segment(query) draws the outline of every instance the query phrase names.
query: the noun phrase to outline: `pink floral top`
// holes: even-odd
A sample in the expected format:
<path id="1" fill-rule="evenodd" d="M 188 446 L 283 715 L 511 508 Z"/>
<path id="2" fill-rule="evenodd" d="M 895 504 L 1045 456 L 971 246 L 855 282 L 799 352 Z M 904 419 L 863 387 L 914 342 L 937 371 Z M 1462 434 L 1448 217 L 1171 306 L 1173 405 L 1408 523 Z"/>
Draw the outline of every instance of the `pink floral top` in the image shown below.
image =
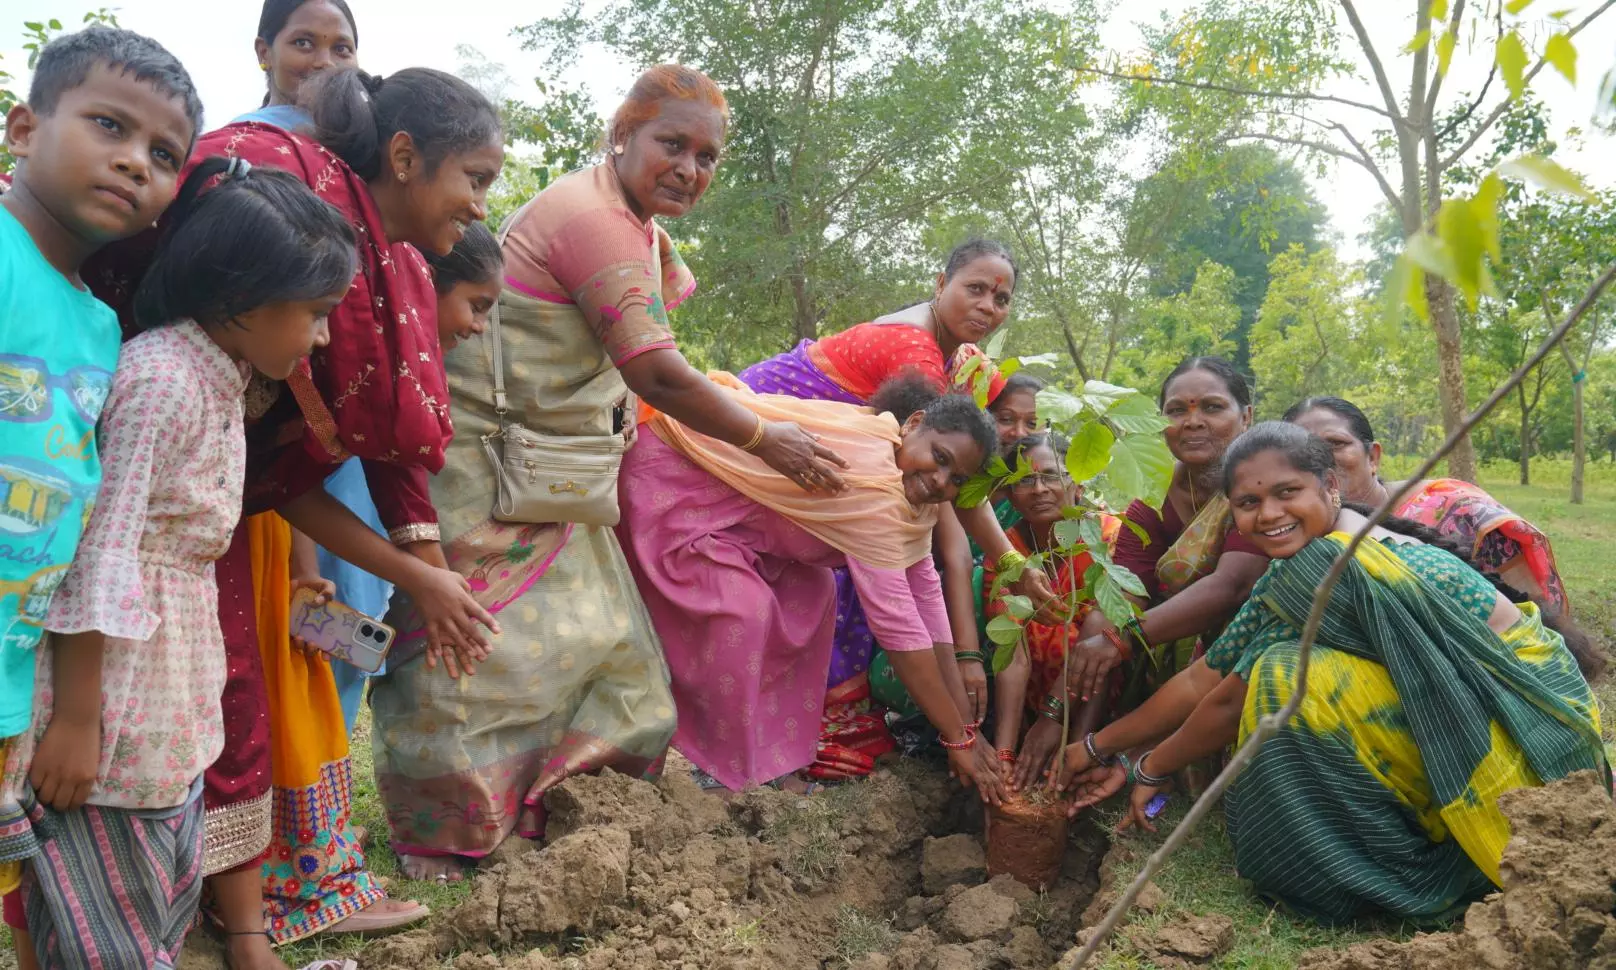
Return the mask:
<path id="1" fill-rule="evenodd" d="M 137 809 L 166 808 L 185 803 L 194 781 L 222 750 L 221 698 L 227 662 L 218 617 L 213 561 L 225 552 L 241 514 L 245 453 L 243 402 L 248 367 L 234 362 L 195 323 L 183 322 L 140 335 L 124 346 L 98 431 L 104 467 L 103 482 L 76 557 L 52 604 L 44 627 L 55 634 L 99 630 L 107 636 L 102 671 L 102 752 L 92 804 Z M 52 649 L 39 650 L 32 731 L 18 738 L 6 767 L 5 792 L 19 791 L 53 710 Z"/>

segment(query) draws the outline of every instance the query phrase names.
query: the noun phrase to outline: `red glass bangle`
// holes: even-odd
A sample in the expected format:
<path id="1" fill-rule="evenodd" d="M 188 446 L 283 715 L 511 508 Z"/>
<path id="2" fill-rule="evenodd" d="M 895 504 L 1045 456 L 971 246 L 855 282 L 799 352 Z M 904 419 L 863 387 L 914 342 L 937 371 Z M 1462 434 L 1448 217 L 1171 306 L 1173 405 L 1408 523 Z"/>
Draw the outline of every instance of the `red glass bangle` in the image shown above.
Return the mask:
<path id="1" fill-rule="evenodd" d="M 1103 635 L 1118 651 L 1123 661 L 1128 661 L 1131 657 L 1131 650 L 1122 637 L 1115 628 L 1107 626 L 1103 631 Z"/>
<path id="2" fill-rule="evenodd" d="M 958 742 L 951 742 L 939 736 L 939 740 L 944 749 L 955 750 L 966 750 L 974 746 L 977 736 L 975 727 L 967 724 L 964 728 L 965 738 Z"/>
<path id="3" fill-rule="evenodd" d="M 997 756 L 1000 761 L 1009 762 L 1013 763 L 1016 759 L 1016 754 L 1012 749 L 1006 748 L 1001 748 L 997 750 Z"/>

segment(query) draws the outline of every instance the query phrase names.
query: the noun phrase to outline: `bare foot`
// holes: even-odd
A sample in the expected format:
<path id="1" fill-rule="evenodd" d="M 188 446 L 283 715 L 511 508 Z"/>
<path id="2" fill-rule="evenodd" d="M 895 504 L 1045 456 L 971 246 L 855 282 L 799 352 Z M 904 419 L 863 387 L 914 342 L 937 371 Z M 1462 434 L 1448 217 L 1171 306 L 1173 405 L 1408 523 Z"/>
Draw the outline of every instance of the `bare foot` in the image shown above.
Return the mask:
<path id="1" fill-rule="evenodd" d="M 407 878 L 420 881 L 459 882 L 464 878 L 464 865 L 458 858 L 451 856 L 420 856 L 405 854 L 398 856 L 403 873 Z"/>
<path id="2" fill-rule="evenodd" d="M 267 935 L 260 933 L 229 934 L 225 938 L 225 965 L 230 970 L 292 970 L 289 966 L 276 955 Z"/>

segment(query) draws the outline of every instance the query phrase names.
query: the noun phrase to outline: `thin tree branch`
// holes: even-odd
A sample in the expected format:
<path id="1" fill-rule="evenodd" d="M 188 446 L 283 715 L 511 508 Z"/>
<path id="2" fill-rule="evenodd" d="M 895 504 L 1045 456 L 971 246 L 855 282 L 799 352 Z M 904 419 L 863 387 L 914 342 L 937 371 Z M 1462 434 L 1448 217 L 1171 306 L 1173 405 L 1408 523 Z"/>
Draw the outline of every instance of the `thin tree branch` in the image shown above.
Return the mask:
<path id="1" fill-rule="evenodd" d="M 1331 155 L 1351 162 L 1360 166 L 1365 166 L 1364 160 L 1354 152 L 1327 143 L 1304 138 L 1264 133 L 1246 133 L 1226 136 L 1218 141 L 1222 143 L 1230 143 L 1245 140 L 1256 140 L 1296 146 Z"/>
<path id="2" fill-rule="evenodd" d="M 1487 117 L 1442 163 L 1443 172 L 1458 162 L 1463 156 L 1503 115 L 1514 101 L 1512 96 L 1501 101 Z M 1567 37 L 1573 37 L 1616 4 L 1616 0 L 1606 0 L 1602 4 L 1583 19 L 1565 32 Z M 1547 58 L 1541 58 L 1524 76 L 1522 84 L 1529 85 L 1548 63 Z"/>
<path id="3" fill-rule="evenodd" d="M 1468 123 L 1475 113 L 1484 102 L 1491 85 L 1498 75 L 1498 65 L 1495 58 L 1475 99 L 1458 115 L 1447 124 L 1436 136 L 1439 144 L 1446 141 L 1461 125 Z M 1495 45 L 1501 40 L 1504 32 L 1502 7 L 1496 9 L 1495 21 L 1496 25 Z"/>
<path id="4" fill-rule="evenodd" d="M 1387 107 L 1386 111 L 1382 113 L 1395 120 L 1403 121 L 1403 114 L 1383 65 L 1352 0 L 1339 0 L 1347 15 Z"/>
<path id="5" fill-rule="evenodd" d="M 1116 929 L 1143 889 L 1174 851 L 1182 845 L 1243 768 L 1254 759 L 1262 744 L 1293 718 L 1305 696 L 1312 651 L 1329 598 L 1362 542 L 1467 434 L 1525 379 L 1528 373 L 1554 352 L 1578 321 L 1596 305 L 1606 289 L 1616 281 L 1616 264 L 1612 264 L 1592 285 L 1574 309 L 1521 368 L 1503 383 L 1445 439 L 1442 446 L 1396 488 L 1357 530 L 1325 576 L 1315 596 L 1298 645 L 1296 685 L 1289 700 L 1276 712 L 1258 719 L 1256 728 L 1160 847 L 1146 861 L 1136 877 L 1098 925 L 1072 963 L 1072 970 L 1081 970 Z"/>
<path id="6" fill-rule="evenodd" d="M 1395 122 L 1401 122 L 1400 116 L 1391 115 L 1385 109 L 1366 102 L 1329 95 L 1309 93 L 1278 91 L 1266 91 L 1192 80 L 1158 76 L 1143 77 L 1090 66 L 1079 66 L 1075 70 L 1082 73 L 1090 73 L 1131 82 L 1157 83 L 1215 91 L 1253 98 L 1270 98 L 1295 101 L 1328 102 L 1340 104 L 1372 112 Z"/>
<path id="7" fill-rule="evenodd" d="M 1412 127 L 1424 137 L 1428 137 L 1433 127 L 1426 106 L 1428 90 L 1435 85 L 1429 73 L 1430 56 L 1432 51 L 1431 29 L 1432 25 L 1430 0 L 1419 0 L 1417 5 L 1416 34 L 1424 33 L 1427 41 L 1418 47 L 1413 53 L 1408 100 L 1407 115 Z"/>
<path id="8" fill-rule="evenodd" d="M 1432 79 L 1425 102 L 1424 116 L 1428 122 L 1434 123 L 1434 113 L 1440 90 L 1445 77 L 1439 62 L 1439 70 Z M 1466 0 L 1454 0 L 1454 4 L 1447 29 L 1457 38 L 1460 24 L 1466 5 Z M 1437 43 L 1436 38 L 1432 37 L 1429 43 Z"/>
<path id="9" fill-rule="evenodd" d="M 1362 166 L 1374 176 L 1384 196 L 1396 211 L 1401 205 L 1401 197 L 1385 176 L 1366 147 L 1344 124 L 1334 122 L 1333 126 L 1350 143 L 1360 156 Z"/>

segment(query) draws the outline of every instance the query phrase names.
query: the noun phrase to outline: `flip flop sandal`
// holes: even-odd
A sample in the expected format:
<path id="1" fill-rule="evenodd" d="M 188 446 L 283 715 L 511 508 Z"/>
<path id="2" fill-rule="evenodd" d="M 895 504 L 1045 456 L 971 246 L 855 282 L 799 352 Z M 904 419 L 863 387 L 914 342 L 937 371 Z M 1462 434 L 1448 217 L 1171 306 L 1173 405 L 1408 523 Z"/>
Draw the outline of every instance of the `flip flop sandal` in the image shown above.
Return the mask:
<path id="1" fill-rule="evenodd" d="M 690 770 L 692 778 L 700 789 L 704 791 L 727 790 L 726 786 L 708 773 L 693 766 Z"/>
<path id="2" fill-rule="evenodd" d="M 375 904 L 348 917 L 323 932 L 334 934 L 380 935 L 400 930 L 419 922 L 432 914 L 427 906 L 418 903 L 411 907 L 391 912 L 370 912 Z"/>
<path id="3" fill-rule="evenodd" d="M 797 777 L 793 774 L 789 774 L 766 782 L 760 787 L 766 787 L 796 795 L 805 796 L 810 796 L 825 790 L 827 785 L 819 781 Z M 785 787 L 786 779 L 793 779 L 802 783 L 804 787 L 800 790 L 792 789 Z"/>

